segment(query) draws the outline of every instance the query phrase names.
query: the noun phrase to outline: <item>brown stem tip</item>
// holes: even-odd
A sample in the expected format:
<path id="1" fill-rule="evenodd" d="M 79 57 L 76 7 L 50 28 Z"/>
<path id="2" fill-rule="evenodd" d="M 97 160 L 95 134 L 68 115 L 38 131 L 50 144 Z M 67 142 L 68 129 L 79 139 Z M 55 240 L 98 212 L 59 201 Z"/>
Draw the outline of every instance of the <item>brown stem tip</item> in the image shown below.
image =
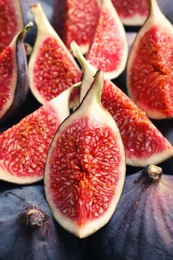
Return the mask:
<path id="1" fill-rule="evenodd" d="M 162 173 L 162 168 L 155 165 L 148 165 L 148 167 L 147 165 L 143 171 L 152 181 L 158 181 L 160 178 L 163 172 Z"/>
<path id="2" fill-rule="evenodd" d="M 45 220 L 43 213 L 36 209 L 31 209 L 27 212 L 26 221 L 26 225 L 27 225 L 33 228 L 37 227 L 41 227 L 43 224 Z"/>

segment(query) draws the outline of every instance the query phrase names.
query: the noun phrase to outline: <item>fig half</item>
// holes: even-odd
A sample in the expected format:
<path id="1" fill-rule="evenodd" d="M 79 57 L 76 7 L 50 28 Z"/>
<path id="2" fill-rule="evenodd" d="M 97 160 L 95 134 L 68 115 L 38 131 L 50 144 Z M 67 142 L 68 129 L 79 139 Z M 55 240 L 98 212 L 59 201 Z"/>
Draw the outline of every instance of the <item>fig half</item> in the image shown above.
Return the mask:
<path id="1" fill-rule="evenodd" d="M 29 80 L 30 88 L 33 94 L 38 101 L 42 104 L 46 102 L 59 95 L 61 92 L 70 87 L 74 84 L 80 81 L 81 76 L 81 72 L 77 64 L 63 42 L 62 41 L 51 25 L 42 8 L 41 4 L 37 4 L 31 5 L 31 11 L 34 17 L 35 22 L 37 27 L 37 35 L 35 43 L 30 58 L 28 67 L 29 71 Z M 72 99 L 75 100 L 75 94 L 74 92 Z"/>
<path id="2" fill-rule="evenodd" d="M 24 20 L 21 5 L 20 0 L 2 0 L 4 1 L 0 1 L 0 53 L 8 46 L 9 46 L 16 34 L 23 29 L 24 25 Z"/>
<path id="3" fill-rule="evenodd" d="M 161 11 L 156 0 L 150 0 L 150 12 L 147 20 L 138 33 L 131 49 L 127 65 L 127 86 L 128 94 L 141 109 L 146 112 L 147 116 L 153 119 L 158 119 L 173 118 L 173 99 L 172 95 L 173 77 L 172 70 L 173 72 L 173 58 L 172 54 L 173 50 L 173 28 L 170 22 Z"/>
<path id="4" fill-rule="evenodd" d="M 111 81 L 105 78 L 101 101 L 105 109 L 107 109 L 114 119 L 120 131 L 124 146 L 126 157 L 126 162 L 128 165 L 144 167 L 149 164 L 153 163 L 157 164 L 173 156 L 173 147 L 152 122 L 151 122 L 143 111 L 137 107 L 135 103 L 119 88 Z M 81 101 L 87 92 L 90 85 L 93 80 L 93 77 L 96 71 L 96 70 L 84 57 L 81 53 L 79 46 L 73 41 L 71 44 L 71 47 L 74 55 L 78 60 L 81 65 L 83 74 L 81 83 L 80 96 Z"/>
<path id="5" fill-rule="evenodd" d="M 169 260 L 173 259 L 173 249 L 172 245 L 173 237 L 173 217 L 172 213 L 173 195 L 173 176 L 163 174 L 162 170 L 163 169 L 155 165 L 149 165 L 141 171 L 126 177 L 126 180 L 123 192 L 117 208 L 109 223 L 91 237 L 91 244 L 94 255 L 94 259 L 104 260 L 107 259 L 111 260 L 118 259 L 128 260 L 131 259 L 146 259 L 150 260 L 157 259 L 165 259 Z"/>
<path id="6" fill-rule="evenodd" d="M 148 4 L 147 0 L 124 0 L 112 0 L 112 2 L 123 24 L 129 26 L 139 26 L 143 25 L 146 20 L 148 16 L 149 11 Z"/>
<path id="7" fill-rule="evenodd" d="M 0 54 L 0 122 L 1 124 L 9 119 L 13 115 L 17 112 L 25 100 L 28 92 L 29 87 L 28 74 L 27 62 L 25 45 L 23 41 L 25 34 L 32 26 L 32 22 L 30 22 L 15 36 L 9 46 L 6 47 Z"/>
<path id="8" fill-rule="evenodd" d="M 40 107 L 32 113 L 26 116 L 17 123 L 10 128 L 0 134 L 0 180 L 4 180 L 13 183 L 24 184 L 29 183 L 33 183 L 43 179 L 44 169 L 47 154 L 49 146 L 56 131 L 61 122 L 70 114 L 69 104 L 69 100 L 71 92 L 74 86 L 63 91 L 63 92 L 55 98 L 49 101 L 45 104 Z"/>
<path id="9" fill-rule="evenodd" d="M 92 35 L 95 28 L 99 12 L 100 5 L 101 5 L 100 0 L 86 0 L 80 1 L 76 0 L 70 1 L 72 0 L 55 0 L 54 3 L 52 23 L 53 27 L 65 44 L 69 51 L 71 51 L 70 44 L 73 39 L 80 47 L 83 54 L 87 53 L 89 48 Z"/>
<path id="10" fill-rule="evenodd" d="M 99 14 L 93 35 L 91 39 L 89 49 L 86 55 L 86 58 L 95 68 L 104 72 L 104 77 L 108 79 L 112 79 L 118 77 L 122 73 L 125 68 L 127 60 L 128 50 L 128 46 L 124 27 L 111 1 L 112 0 L 103 0 L 100 9 Z"/>
<path id="11" fill-rule="evenodd" d="M 95 76 L 94 81 L 87 94 L 78 108 L 67 118 L 61 124 L 56 133 L 50 146 L 46 162 L 44 180 L 46 197 L 54 216 L 58 223 L 70 232 L 81 238 L 88 236 L 93 233 L 107 223 L 111 217 L 115 209 L 120 198 L 124 183 L 125 177 L 125 159 L 123 143 L 117 126 L 111 115 L 102 107 L 100 98 L 103 84 L 103 75 L 102 71 L 98 71 Z"/>

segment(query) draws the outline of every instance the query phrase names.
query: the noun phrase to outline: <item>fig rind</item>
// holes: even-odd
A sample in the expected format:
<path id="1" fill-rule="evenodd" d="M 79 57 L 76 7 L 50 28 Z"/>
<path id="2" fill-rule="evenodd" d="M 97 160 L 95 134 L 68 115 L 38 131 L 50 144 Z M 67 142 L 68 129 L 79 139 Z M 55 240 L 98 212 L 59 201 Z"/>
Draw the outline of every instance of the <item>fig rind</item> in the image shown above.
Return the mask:
<path id="1" fill-rule="evenodd" d="M 68 259 L 77 260 L 82 260 L 82 257 L 85 243 L 63 229 L 57 224 L 52 215 L 52 213 L 45 199 L 43 186 L 40 184 L 38 185 L 34 185 L 11 188 L 0 192 L 0 228 L 1 232 L 0 241 L 0 259 L 4 260 L 7 259 L 24 259 L 28 260 L 49 259 L 55 260 L 59 259 L 70 260 Z M 32 224 L 27 222 L 28 218 L 28 214 L 35 213 L 39 214 L 44 220 L 39 223 L 42 225 L 33 225 L 34 220 L 31 220 Z"/>
<path id="2" fill-rule="evenodd" d="M 158 167 L 152 165 L 139 172 L 126 177 L 126 181 L 122 195 L 116 210 L 109 223 L 92 236 L 90 242 L 91 250 L 95 259 L 111 259 L 109 260 L 118 259 L 145 259 L 146 256 L 148 260 L 156 259 L 167 259 L 171 260 L 173 256 L 172 242 L 173 236 L 173 232 L 172 223 L 173 219 L 172 214 L 173 192 L 173 176 L 159 173 L 163 170 Z M 159 176 L 157 180 L 153 180 L 148 172 L 151 168 L 155 176 Z"/>

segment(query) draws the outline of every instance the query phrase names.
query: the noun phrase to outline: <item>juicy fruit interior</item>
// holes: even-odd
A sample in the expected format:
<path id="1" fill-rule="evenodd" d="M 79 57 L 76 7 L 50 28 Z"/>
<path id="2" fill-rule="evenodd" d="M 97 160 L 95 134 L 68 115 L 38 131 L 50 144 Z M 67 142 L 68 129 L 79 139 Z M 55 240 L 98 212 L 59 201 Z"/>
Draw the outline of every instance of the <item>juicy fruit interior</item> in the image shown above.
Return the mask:
<path id="1" fill-rule="evenodd" d="M 102 97 L 102 104 L 112 115 L 120 131 L 124 146 L 125 150 L 126 158 L 126 163 L 130 165 L 146 166 L 151 160 L 162 159 L 161 155 L 156 156 L 155 159 L 152 157 L 167 150 L 168 149 L 171 153 L 172 148 L 171 146 L 164 137 L 152 123 L 143 111 L 137 107 L 133 101 L 117 87 L 109 81 L 105 81 Z"/>
<path id="2" fill-rule="evenodd" d="M 59 95 L 61 92 L 79 81 L 81 74 L 77 68 L 73 65 L 71 60 L 67 59 L 67 55 L 64 51 L 62 46 L 58 44 L 56 39 L 49 37 L 43 41 L 39 49 L 37 58 L 36 59 L 33 70 L 34 76 L 34 83 L 39 92 L 47 101 Z"/>
<path id="3" fill-rule="evenodd" d="M 170 34 L 164 30 L 164 26 L 162 29 L 155 26 L 146 32 L 140 40 L 138 48 L 132 64 L 129 70 L 129 80 L 130 92 L 133 98 L 137 104 L 139 104 L 152 111 L 153 109 L 168 116 L 172 116 L 173 98 L 172 90 L 173 80 L 173 58 L 171 54 L 173 50 L 173 46 L 171 44 L 173 41 L 173 34 Z M 160 96 L 159 103 L 158 100 L 158 96 Z M 144 94 L 146 97 L 144 100 Z"/>
<path id="4" fill-rule="evenodd" d="M 133 17 L 134 15 L 139 14 L 147 17 L 148 15 L 148 5 L 147 0 L 134 0 L 136 1 L 130 0 L 112 0 L 113 4 L 115 7 L 119 15 L 123 18 Z"/>
<path id="5" fill-rule="evenodd" d="M 64 129 L 62 133 L 57 139 L 49 161 L 50 173 L 50 188 L 53 202 L 62 214 L 77 222 L 78 226 L 83 226 L 88 222 L 101 216 L 109 207 L 112 200 L 115 195 L 115 187 L 119 181 L 120 171 L 119 167 L 121 163 L 121 155 L 116 138 L 111 129 L 105 125 L 97 126 L 97 118 L 90 123 L 86 117 L 75 121 L 68 127 Z"/>
<path id="6" fill-rule="evenodd" d="M 86 55 L 87 59 L 94 67 L 98 69 L 102 69 L 105 73 L 106 71 L 110 72 L 114 69 L 118 68 L 119 65 L 121 61 L 124 51 L 124 44 L 125 46 L 124 40 L 121 34 L 118 23 L 115 22 L 114 17 L 109 15 L 109 9 L 108 11 L 106 6 L 105 9 L 102 9 L 101 16 L 103 18 L 98 20 L 97 29 L 95 33 L 95 40 L 91 47 L 88 54 Z M 114 35 L 108 33 L 110 30 L 111 27 L 111 31 L 114 31 Z M 114 64 L 114 68 L 112 68 L 112 64 Z M 108 48 L 103 47 L 105 46 L 108 46 Z M 101 51 L 103 49 L 104 53 Z M 104 46 L 103 46 L 103 42 L 104 42 Z"/>
<path id="7" fill-rule="evenodd" d="M 71 0 L 69 0 L 67 5 L 68 5 L 68 9 L 66 15 L 64 33 L 65 31 L 63 39 L 68 49 L 70 50 L 70 45 L 72 40 L 74 40 L 82 47 L 86 45 L 85 49 L 89 50 L 88 49 L 89 44 L 93 29 L 95 27 L 97 18 L 98 17 L 99 9 L 97 2 L 97 0 L 93 1 L 87 0 L 82 0 L 82 4 L 77 0 L 69 1 Z M 86 22 L 81 22 L 84 21 Z"/>
<path id="8" fill-rule="evenodd" d="M 10 89 L 11 83 L 13 76 L 13 63 L 14 65 L 12 49 L 9 47 L 8 47 L 1 53 L 0 58 L 0 85 L 1 89 L 0 100 L 0 111 L 4 111 L 3 110 L 7 104 L 7 100 L 9 100 L 11 95 L 12 94 Z M 1 118 L 1 114 L 0 112 L 0 116 Z"/>
<path id="9" fill-rule="evenodd" d="M 21 9 L 20 11 L 16 9 L 20 8 L 18 1 L 15 2 L 15 6 L 12 2 L 14 1 L 9 0 L 5 0 L 0 2 L 0 15 L 1 13 L 0 20 L 0 52 L 2 52 L 2 50 L 8 46 L 16 34 L 19 30 L 22 30 L 23 26 L 22 16 Z"/>
<path id="10" fill-rule="evenodd" d="M 43 178 L 44 166 L 49 145 L 56 130 L 58 123 L 56 114 L 53 110 L 50 112 L 51 109 L 49 105 L 46 110 L 46 106 L 40 108 L 38 113 L 36 110 L 33 114 L 29 115 L 22 120 L 11 128 L 5 132 L 0 135 L 0 164 L 3 169 L 9 171 L 13 177 L 17 176 L 23 178 L 27 178 L 31 177 L 31 180 L 35 178 Z M 0 178 L 4 179 L 3 177 L 1 172 Z M 34 116 L 35 112 L 38 115 Z M 46 128 L 49 124 L 49 129 Z"/>

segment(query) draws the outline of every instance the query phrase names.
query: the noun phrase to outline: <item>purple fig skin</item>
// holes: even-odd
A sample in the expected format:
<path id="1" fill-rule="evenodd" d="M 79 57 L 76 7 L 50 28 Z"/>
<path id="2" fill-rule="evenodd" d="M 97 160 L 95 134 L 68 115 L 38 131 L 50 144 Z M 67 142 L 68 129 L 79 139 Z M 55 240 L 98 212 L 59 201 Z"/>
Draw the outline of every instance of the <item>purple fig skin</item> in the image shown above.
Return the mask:
<path id="1" fill-rule="evenodd" d="M 1 209 L 0 214 L 0 228 L 2 236 L 0 236 L 0 260 L 12 259 L 39 260 L 41 259 L 46 260 L 81 260 L 84 246 L 84 241 L 80 240 L 60 227 L 53 219 L 52 214 L 44 196 L 44 189 L 42 185 L 35 185 L 30 186 L 25 186 L 3 191 L 0 192 L 0 205 Z"/>
<path id="2" fill-rule="evenodd" d="M 148 166 L 148 168 L 127 177 L 123 193 L 117 208 L 112 218 L 108 224 L 92 236 L 90 241 L 94 256 L 95 256 L 95 260 L 109 259 L 110 260 L 121 259 L 125 260 L 136 259 L 145 259 L 150 260 L 161 259 L 165 259 L 169 260 L 173 259 L 173 249 L 172 245 L 173 239 L 173 217 L 172 213 L 173 195 L 173 176 L 163 174 L 161 168 L 156 166 Z"/>
<path id="3" fill-rule="evenodd" d="M 0 120 L 0 124 L 2 124 L 7 121 L 18 112 L 20 108 L 26 99 L 28 93 L 29 87 L 28 69 L 27 66 L 27 59 L 26 52 L 23 40 L 24 40 L 25 33 L 30 29 L 33 24 L 31 22 L 18 36 L 16 40 L 15 47 L 15 52 L 17 64 L 17 79 L 15 91 L 12 104 L 11 105 L 4 115 Z"/>

